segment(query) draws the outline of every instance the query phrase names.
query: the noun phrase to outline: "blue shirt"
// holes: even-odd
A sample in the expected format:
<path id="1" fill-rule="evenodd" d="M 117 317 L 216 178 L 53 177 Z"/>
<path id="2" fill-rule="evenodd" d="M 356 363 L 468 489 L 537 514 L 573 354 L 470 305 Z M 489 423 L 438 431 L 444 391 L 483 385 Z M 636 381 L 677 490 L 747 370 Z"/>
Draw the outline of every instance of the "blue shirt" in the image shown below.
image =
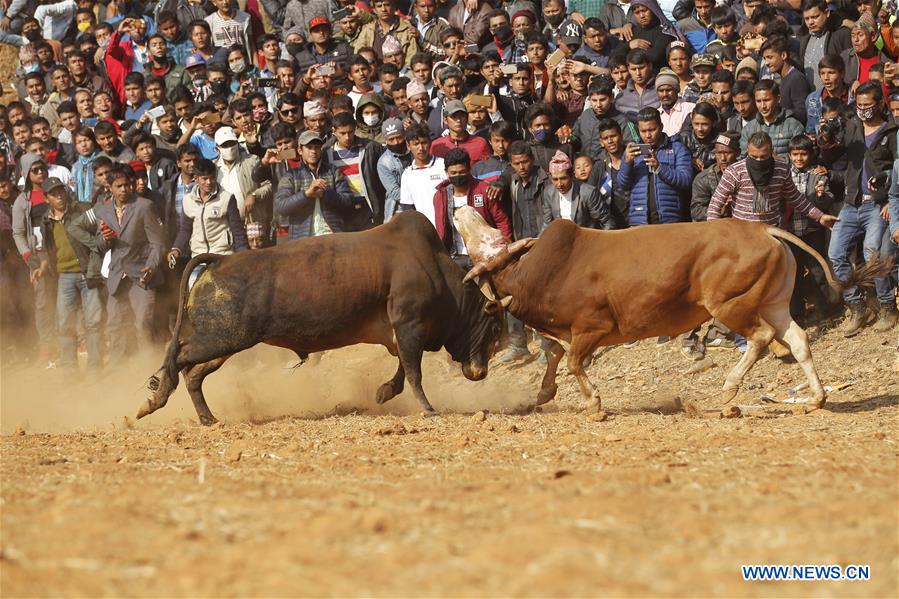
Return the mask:
<path id="1" fill-rule="evenodd" d="M 193 45 L 191 41 L 182 36 L 182 41 L 173 42 L 167 40 L 168 53 L 173 59 L 176 65 L 184 66 L 187 58 L 192 52 Z"/>
<path id="2" fill-rule="evenodd" d="M 190 139 L 190 143 L 197 147 L 204 159 L 215 160 L 219 157 L 216 148 L 214 138 L 209 137 L 204 131 L 200 130 L 192 134 Z"/>
<path id="3" fill-rule="evenodd" d="M 152 108 L 152 103 L 148 100 L 144 100 L 139 106 L 133 107 L 126 103 L 126 108 L 124 116 L 124 120 L 138 120 L 148 109 Z"/>
<path id="4" fill-rule="evenodd" d="M 178 216 L 181 217 L 183 210 L 183 200 L 185 196 L 191 192 L 196 183 L 192 181 L 186 184 L 183 183 L 179 175 L 177 186 L 176 184 L 175 205 L 175 209 Z"/>

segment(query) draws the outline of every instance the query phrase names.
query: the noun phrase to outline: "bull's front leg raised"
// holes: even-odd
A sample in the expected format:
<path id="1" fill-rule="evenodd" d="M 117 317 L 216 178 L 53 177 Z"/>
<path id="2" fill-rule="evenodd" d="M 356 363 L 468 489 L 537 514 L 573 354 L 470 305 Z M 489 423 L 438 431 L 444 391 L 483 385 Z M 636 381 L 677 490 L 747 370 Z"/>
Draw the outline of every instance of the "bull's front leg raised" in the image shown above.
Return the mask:
<path id="1" fill-rule="evenodd" d="M 429 402 L 422 387 L 422 371 L 421 364 L 423 353 L 423 348 L 419 340 L 422 336 L 421 332 L 406 326 L 395 328 L 400 366 L 397 373 L 404 371 L 411 388 L 426 415 L 433 415 L 437 413 Z"/>
<path id="2" fill-rule="evenodd" d="M 380 386 L 376 395 L 376 403 L 383 404 L 390 400 L 403 391 L 405 374 L 401 359 L 396 372 L 391 379 Z"/>

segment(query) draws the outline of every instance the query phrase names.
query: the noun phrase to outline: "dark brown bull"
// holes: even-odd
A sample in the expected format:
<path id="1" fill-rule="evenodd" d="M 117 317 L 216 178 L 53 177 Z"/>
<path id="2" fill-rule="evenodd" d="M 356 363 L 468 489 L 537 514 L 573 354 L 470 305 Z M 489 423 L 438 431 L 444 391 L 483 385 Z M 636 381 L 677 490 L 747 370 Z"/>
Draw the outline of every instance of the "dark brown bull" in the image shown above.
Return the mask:
<path id="1" fill-rule="evenodd" d="M 405 376 L 425 413 L 435 413 L 421 386 L 421 360 L 423 351 L 435 351 L 445 347 L 454 360 L 462 363 L 462 374 L 474 381 L 486 377 L 488 363 L 502 329 L 502 307 L 498 301 L 487 301 L 473 283 L 463 283 L 464 272 L 449 258 L 429 221 L 419 213 L 401 213 L 388 223 L 366 232 L 310 238 L 263 250 L 249 251 L 226 257 L 206 254 L 191 259 L 181 279 L 181 299 L 173 338 L 169 343 L 163 367 L 150 379 L 151 396 L 139 410 L 138 419 L 164 406 L 177 385 L 178 372 L 182 373 L 201 423 L 215 423 L 201 390 L 203 378 L 220 368 L 231 355 L 261 343 L 288 348 L 305 361 L 309 354 L 359 343 L 381 344 L 400 361 L 396 372 L 377 392 L 376 401 L 382 404 L 402 392 Z M 189 290 L 187 280 L 196 264 L 209 264 Z"/>
<path id="2" fill-rule="evenodd" d="M 599 231 L 581 228 L 567 220 L 554 221 L 538 239 L 521 240 L 507 245 L 498 231 L 489 227 L 474 209 L 460 208 L 453 217 L 475 265 L 465 279 L 488 276 L 497 294 L 512 314 L 537 331 L 559 342 L 548 351 L 547 368 L 538 397 L 538 405 L 550 401 L 556 394 L 556 369 L 566 349 L 569 369 L 578 380 L 583 396 L 600 406 L 600 399 L 585 372 L 582 362 L 598 348 L 656 336 L 674 336 L 693 329 L 713 317 L 747 338 L 747 351 L 725 379 L 723 400 L 733 399 L 745 375 L 774 338 L 789 348 L 806 375 L 815 406 L 820 407 L 825 403 L 825 393 L 814 366 L 805 332 L 792 319 L 788 308 L 795 280 L 796 262 L 784 240 L 811 254 L 823 266 L 829 285 L 837 290 L 854 285 L 869 285 L 890 268 L 890 261 L 874 261 L 854 272 L 852 279 L 841 285 L 834 279 L 826 261 L 799 238 L 772 226 L 730 219 L 701 223 L 644 226 L 618 231 Z"/>

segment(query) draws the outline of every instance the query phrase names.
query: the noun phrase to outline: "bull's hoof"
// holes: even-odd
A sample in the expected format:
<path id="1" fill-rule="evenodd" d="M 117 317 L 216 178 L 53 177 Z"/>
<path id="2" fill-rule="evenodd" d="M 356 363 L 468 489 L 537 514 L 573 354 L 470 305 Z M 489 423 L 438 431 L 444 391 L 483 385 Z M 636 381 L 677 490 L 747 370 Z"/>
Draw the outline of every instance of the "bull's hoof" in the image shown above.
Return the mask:
<path id="1" fill-rule="evenodd" d="M 724 404 L 728 404 L 736 397 L 738 392 L 738 388 L 734 387 L 735 388 L 726 389 L 722 390 L 719 396 L 720 401 Z"/>
<path id="2" fill-rule="evenodd" d="M 435 417 L 439 415 L 437 411 L 436 411 L 432 409 L 430 410 L 426 410 L 421 412 L 421 416 L 427 418 Z"/>
<path id="3" fill-rule="evenodd" d="M 810 401 L 808 405 L 809 409 L 819 409 L 823 408 L 826 403 L 826 397 L 821 397 L 819 398 L 815 398 Z"/>
<path id="4" fill-rule="evenodd" d="M 542 388 L 538 393 L 536 406 L 543 405 L 554 399 L 557 392 L 557 386 L 553 385 L 552 387 L 548 388 Z"/>
<path id="5" fill-rule="evenodd" d="M 199 416 L 200 423 L 204 426 L 211 426 L 217 423 L 218 421 L 214 416 L 208 415 L 210 416 Z"/>
<path id="6" fill-rule="evenodd" d="M 392 384 L 388 382 L 380 386 L 376 394 L 376 404 L 383 404 L 395 397 L 397 394 Z"/>

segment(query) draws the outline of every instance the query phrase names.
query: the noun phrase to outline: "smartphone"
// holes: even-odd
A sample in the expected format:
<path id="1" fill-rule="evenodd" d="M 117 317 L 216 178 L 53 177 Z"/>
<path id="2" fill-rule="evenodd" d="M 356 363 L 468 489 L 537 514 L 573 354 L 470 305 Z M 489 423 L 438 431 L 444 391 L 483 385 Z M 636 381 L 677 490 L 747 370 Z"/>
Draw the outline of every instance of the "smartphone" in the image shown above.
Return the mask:
<path id="1" fill-rule="evenodd" d="M 297 150 L 292 149 L 283 150 L 279 151 L 278 156 L 278 160 L 284 161 L 289 160 L 296 160 L 298 155 Z"/>
<path id="2" fill-rule="evenodd" d="M 474 106 L 488 108 L 492 106 L 493 102 L 493 98 L 489 96 L 486 96 L 478 94 L 470 94 L 467 99 L 470 104 Z"/>
<path id="3" fill-rule="evenodd" d="M 478 54 L 479 52 L 479 48 L 477 44 L 466 44 L 464 47 L 464 52 L 467 54 Z"/>
<path id="4" fill-rule="evenodd" d="M 556 49 L 553 53 L 548 56 L 545 61 L 545 65 L 548 67 L 554 67 L 565 59 L 565 53 L 560 49 Z"/>
<path id="5" fill-rule="evenodd" d="M 155 120 L 165 114 L 165 106 L 161 105 L 160 106 L 154 107 L 148 110 L 147 111 L 148 116 Z"/>
<path id="6" fill-rule="evenodd" d="M 640 155 L 645 157 L 652 155 L 652 146 L 649 144 L 636 144 L 636 147 L 640 150 Z"/>
<path id="7" fill-rule="evenodd" d="M 339 9 L 332 12 L 332 22 L 341 20 L 346 17 L 350 14 L 348 8 L 344 7 Z"/>
<path id="8" fill-rule="evenodd" d="M 335 75 L 336 71 L 334 67 L 330 65 L 325 64 L 316 69 L 315 74 L 323 76 L 331 76 Z"/>
<path id="9" fill-rule="evenodd" d="M 272 88 L 277 87 L 277 79 L 271 78 L 261 78 L 257 80 L 257 87 L 262 88 Z"/>
<path id="10" fill-rule="evenodd" d="M 204 124 L 212 124 L 221 122 L 221 115 L 214 112 L 209 112 L 203 119 Z"/>
<path id="11" fill-rule="evenodd" d="M 516 74 L 518 71 L 518 66 L 515 64 L 506 64 L 501 66 L 501 71 L 503 74 L 510 75 Z"/>

